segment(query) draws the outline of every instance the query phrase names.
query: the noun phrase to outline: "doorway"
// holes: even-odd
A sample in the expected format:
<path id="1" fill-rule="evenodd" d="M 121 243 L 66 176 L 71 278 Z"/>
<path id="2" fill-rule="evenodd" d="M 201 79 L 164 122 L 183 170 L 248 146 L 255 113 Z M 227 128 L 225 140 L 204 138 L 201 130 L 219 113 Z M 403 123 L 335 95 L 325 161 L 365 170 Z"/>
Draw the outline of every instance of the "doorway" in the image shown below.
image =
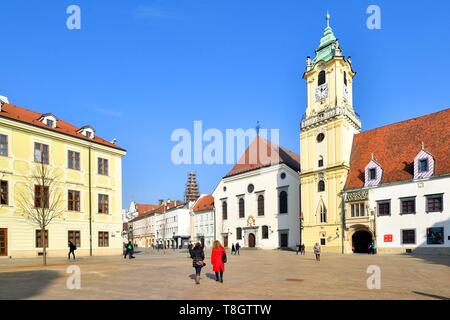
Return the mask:
<path id="1" fill-rule="evenodd" d="M 7 256 L 8 254 L 8 238 L 7 229 L 0 229 L 0 256 Z"/>
<path id="2" fill-rule="evenodd" d="M 287 248 L 288 246 L 288 233 L 280 233 L 280 248 Z"/>
<path id="3" fill-rule="evenodd" d="M 256 242 L 255 235 L 252 233 L 251 232 L 248 236 L 248 247 L 251 248 L 255 248 L 256 244 Z"/>
<path id="4" fill-rule="evenodd" d="M 226 248 L 228 248 L 228 235 L 224 235 L 223 238 L 223 246 Z"/>
<path id="5" fill-rule="evenodd" d="M 354 233 L 352 237 L 352 245 L 354 249 L 354 253 L 365 253 L 365 254 L 369 253 L 369 246 L 372 242 L 372 236 L 370 232 L 366 230 L 359 230 Z"/>

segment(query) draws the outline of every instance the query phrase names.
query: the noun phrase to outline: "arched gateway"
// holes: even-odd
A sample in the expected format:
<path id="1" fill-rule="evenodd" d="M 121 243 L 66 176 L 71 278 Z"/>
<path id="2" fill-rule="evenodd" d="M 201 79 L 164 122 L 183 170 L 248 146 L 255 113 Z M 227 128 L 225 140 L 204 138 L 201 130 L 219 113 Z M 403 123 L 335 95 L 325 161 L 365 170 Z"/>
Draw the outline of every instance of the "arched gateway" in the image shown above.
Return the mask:
<path id="1" fill-rule="evenodd" d="M 355 232 L 352 237 L 352 245 L 354 249 L 354 253 L 365 253 L 367 254 L 369 252 L 368 249 L 373 240 L 372 234 L 367 230 L 365 229 L 360 229 Z"/>

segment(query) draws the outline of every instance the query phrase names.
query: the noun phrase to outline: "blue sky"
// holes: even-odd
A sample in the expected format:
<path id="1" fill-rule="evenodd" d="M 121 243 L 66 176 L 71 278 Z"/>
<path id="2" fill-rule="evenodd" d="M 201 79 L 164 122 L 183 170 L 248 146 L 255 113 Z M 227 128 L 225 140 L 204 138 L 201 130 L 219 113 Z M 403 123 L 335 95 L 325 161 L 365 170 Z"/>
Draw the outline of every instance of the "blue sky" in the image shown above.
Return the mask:
<path id="1" fill-rule="evenodd" d="M 305 110 L 305 84 L 301 77 L 307 54 L 312 56 L 325 27 L 325 14 L 328 9 L 331 14 L 331 25 L 346 55 L 351 55 L 354 68 L 358 73 L 354 83 L 354 105 L 362 120 L 364 130 L 448 108 L 450 99 L 449 36 L 449 1 L 368 1 L 360 0 L 338 1 L 264 0 L 180 0 L 114 1 L 17 0 L 0 2 L 1 21 L 0 26 L 0 95 L 7 95 L 13 103 L 42 113 L 50 112 L 78 126 L 89 124 L 94 126 L 99 136 L 109 140 L 117 138 L 119 144 L 128 150 L 123 167 L 124 208 L 132 198 L 140 202 L 154 202 L 161 198 L 182 198 L 187 170 L 198 171 L 201 193 L 209 193 L 229 169 L 230 165 L 172 165 L 171 150 L 175 144 L 170 139 L 172 131 L 178 128 L 193 130 L 194 120 L 202 120 L 204 128 L 253 128 L 259 119 L 264 128 L 280 128 L 280 144 L 299 153 L 299 122 Z M 70 31 L 66 27 L 66 9 L 72 3 L 81 7 L 82 29 Z M 367 8 L 372 3 L 381 7 L 382 30 L 369 30 L 366 26 Z"/>

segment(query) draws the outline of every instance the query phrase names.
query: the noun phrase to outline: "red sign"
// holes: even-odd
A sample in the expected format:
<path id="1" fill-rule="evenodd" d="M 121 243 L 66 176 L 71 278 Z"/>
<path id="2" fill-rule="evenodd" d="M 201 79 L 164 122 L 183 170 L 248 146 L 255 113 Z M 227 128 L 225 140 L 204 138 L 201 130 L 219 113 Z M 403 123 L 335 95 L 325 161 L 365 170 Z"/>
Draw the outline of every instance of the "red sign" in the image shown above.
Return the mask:
<path id="1" fill-rule="evenodd" d="M 384 235 L 384 242 L 393 242 L 393 235 L 391 234 L 387 235 Z"/>

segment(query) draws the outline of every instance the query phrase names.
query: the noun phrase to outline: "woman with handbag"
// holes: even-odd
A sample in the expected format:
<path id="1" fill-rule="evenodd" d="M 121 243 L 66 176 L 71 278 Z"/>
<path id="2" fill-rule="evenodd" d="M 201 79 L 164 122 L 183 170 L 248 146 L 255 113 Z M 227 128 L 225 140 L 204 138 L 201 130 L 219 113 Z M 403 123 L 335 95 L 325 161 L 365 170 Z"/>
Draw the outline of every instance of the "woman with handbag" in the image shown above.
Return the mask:
<path id="1" fill-rule="evenodd" d="M 193 261 L 193 268 L 194 266 L 196 272 L 196 276 L 195 281 L 196 279 L 196 284 L 200 284 L 200 279 L 201 269 L 206 265 L 204 262 L 205 257 L 203 249 L 201 244 L 197 242 L 193 249 L 190 250 L 190 254 Z"/>
<path id="2" fill-rule="evenodd" d="M 215 273 L 217 283 L 219 280 L 219 274 L 220 276 L 220 282 L 223 283 L 224 264 L 227 262 L 227 257 L 226 252 L 224 248 L 219 241 L 215 240 L 213 244 L 213 248 L 211 256 L 211 262 L 213 266 L 213 270 Z"/>

